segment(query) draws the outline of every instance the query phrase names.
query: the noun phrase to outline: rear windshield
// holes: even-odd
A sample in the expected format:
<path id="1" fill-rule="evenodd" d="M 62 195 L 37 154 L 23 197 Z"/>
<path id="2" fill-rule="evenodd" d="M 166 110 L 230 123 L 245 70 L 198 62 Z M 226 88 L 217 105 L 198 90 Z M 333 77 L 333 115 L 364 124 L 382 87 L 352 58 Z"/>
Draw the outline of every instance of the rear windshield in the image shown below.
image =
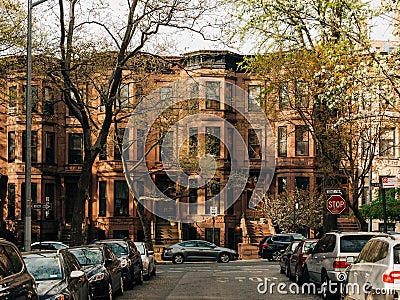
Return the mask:
<path id="1" fill-rule="evenodd" d="M 360 252 L 364 246 L 373 236 L 371 235 L 347 235 L 341 237 L 340 246 L 340 251 L 345 253 Z"/>
<path id="2" fill-rule="evenodd" d="M 400 244 L 395 246 L 394 246 L 393 250 L 394 256 L 394 264 L 400 264 Z"/>

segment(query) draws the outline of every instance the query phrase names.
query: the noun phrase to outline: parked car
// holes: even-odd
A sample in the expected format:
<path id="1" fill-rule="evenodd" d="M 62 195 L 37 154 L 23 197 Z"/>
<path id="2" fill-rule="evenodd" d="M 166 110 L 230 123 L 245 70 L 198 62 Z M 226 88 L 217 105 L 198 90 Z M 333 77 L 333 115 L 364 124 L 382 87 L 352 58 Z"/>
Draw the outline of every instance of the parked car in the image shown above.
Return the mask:
<path id="1" fill-rule="evenodd" d="M 67 248 L 69 246 L 61 242 L 55 241 L 45 241 L 41 242 L 36 242 L 31 244 L 31 251 L 38 250 L 55 250 Z"/>
<path id="2" fill-rule="evenodd" d="M 89 282 L 84 272 L 75 257 L 65 249 L 61 249 L 56 251 L 45 251 L 27 252 L 22 254 L 24 260 L 27 268 L 36 281 L 38 293 L 41 300 L 48 299 L 80 299 L 78 300 L 90 299 Z"/>
<path id="3" fill-rule="evenodd" d="M 353 264 L 346 269 L 346 284 L 343 290 L 344 294 L 344 299 L 398 299 L 400 292 L 400 235 L 392 235 L 390 236 L 383 236 L 372 238 L 364 247 Z"/>
<path id="4" fill-rule="evenodd" d="M 134 284 L 143 284 L 143 271 L 141 255 L 134 243 L 128 239 L 107 239 L 94 242 L 97 244 L 103 244 L 108 246 L 119 260 L 121 265 L 124 278 L 124 283 L 126 288 L 132 289 Z"/>
<path id="5" fill-rule="evenodd" d="M 162 253 L 162 259 L 167 261 L 171 261 L 176 264 L 180 264 L 186 261 L 201 261 L 216 260 L 219 262 L 226 263 L 231 260 L 235 260 L 239 257 L 236 251 L 228 248 L 219 247 L 214 244 L 207 241 L 199 240 L 188 240 L 168 246 L 164 247 Z"/>
<path id="6" fill-rule="evenodd" d="M 69 248 L 68 251 L 74 255 L 82 267 L 82 269 L 86 274 L 89 280 L 91 296 L 92 299 L 108 297 L 106 299 L 112 299 L 114 294 L 121 295 L 124 293 L 124 286 L 122 270 L 119 260 L 115 256 L 113 252 L 105 245 L 89 245 L 87 246 L 81 246 Z"/>
<path id="7" fill-rule="evenodd" d="M 361 251 L 364 246 L 377 233 L 369 232 L 344 232 L 336 231 L 334 232 L 329 232 L 322 236 L 310 253 L 310 257 L 306 260 L 303 272 L 307 272 L 306 275 L 310 281 L 321 285 L 321 293 L 324 299 L 338 297 L 340 286 L 344 279 L 343 272 L 355 259 Z"/>
<path id="8" fill-rule="evenodd" d="M 319 239 L 308 239 L 306 240 L 300 241 L 290 258 L 288 262 L 289 272 L 288 276 L 292 279 L 294 279 L 296 283 L 301 284 L 308 281 L 307 274 L 304 274 L 304 270 L 305 262 L 309 256 L 308 251 L 314 247 Z"/>
<path id="9" fill-rule="evenodd" d="M 268 237 L 262 245 L 261 257 L 274 261 L 278 261 L 283 251 L 292 241 L 296 240 L 300 240 L 307 239 L 303 235 L 296 233 L 287 233 L 283 234 L 275 234 Z"/>
<path id="10" fill-rule="evenodd" d="M 21 254 L 17 247 L 12 243 L 4 239 L 0 239 L 0 299 L 30 299 L 34 300 L 38 299 L 38 296 L 34 279 L 28 270 L 21 256 Z"/>
<path id="11" fill-rule="evenodd" d="M 263 257 L 263 246 L 266 241 L 271 235 L 267 236 L 266 236 L 261 239 L 259 243 L 259 247 L 258 254 L 259 257 Z"/>
<path id="12" fill-rule="evenodd" d="M 143 275 L 144 279 L 149 280 L 151 279 L 151 276 L 156 276 L 156 265 L 155 261 L 154 252 L 149 250 L 144 242 L 134 242 L 141 255 L 143 268 Z"/>
<path id="13" fill-rule="evenodd" d="M 291 275 L 289 267 L 289 261 L 291 256 L 294 252 L 294 251 L 300 242 L 299 240 L 294 240 L 296 241 L 292 241 L 286 248 L 281 255 L 279 260 L 280 268 L 280 273 L 282 274 L 286 274 L 290 279 L 291 277 Z"/>

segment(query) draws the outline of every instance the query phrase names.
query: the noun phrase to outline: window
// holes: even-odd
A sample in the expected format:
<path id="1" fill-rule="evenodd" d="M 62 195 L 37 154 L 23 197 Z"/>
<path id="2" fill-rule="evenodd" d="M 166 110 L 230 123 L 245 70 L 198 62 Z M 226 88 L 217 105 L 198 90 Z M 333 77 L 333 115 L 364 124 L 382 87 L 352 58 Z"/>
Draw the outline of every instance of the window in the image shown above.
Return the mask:
<path id="1" fill-rule="evenodd" d="M 262 131 L 259 129 L 248 129 L 248 151 L 249 159 L 261 159 L 262 157 L 261 149 L 261 145 L 259 141 L 259 137 L 261 137 Z"/>
<path id="2" fill-rule="evenodd" d="M 144 130 L 140 129 L 137 129 L 137 152 L 136 150 L 137 156 L 137 160 L 139 160 L 144 157 L 145 151 L 145 145 L 144 134 Z"/>
<path id="3" fill-rule="evenodd" d="M 8 163 L 15 162 L 16 157 L 15 136 L 15 132 L 8 132 Z"/>
<path id="4" fill-rule="evenodd" d="M 191 83 L 190 94 L 190 99 L 195 99 L 199 98 L 199 84 L 197 83 L 193 83 L 192 85 Z"/>
<path id="5" fill-rule="evenodd" d="M 54 96 L 52 88 L 48 87 L 44 87 L 44 92 L 43 90 L 44 95 L 43 104 L 43 113 L 49 115 L 53 115 L 54 113 Z"/>
<path id="6" fill-rule="evenodd" d="M 106 215 L 106 203 L 107 199 L 106 186 L 106 181 L 100 181 L 99 184 L 99 211 L 98 216 L 101 217 L 105 217 Z"/>
<path id="7" fill-rule="evenodd" d="M 81 164 L 83 161 L 83 150 L 82 152 L 83 144 L 83 135 L 80 133 L 77 133 L 73 134 L 69 134 L 68 147 L 68 163 L 71 164 Z"/>
<path id="8" fill-rule="evenodd" d="M 220 107 L 220 82 L 208 81 L 206 81 L 206 109 L 219 109 Z"/>
<path id="9" fill-rule="evenodd" d="M 144 90 L 142 85 L 140 84 L 136 84 L 136 88 L 135 93 L 136 103 L 139 103 L 142 99 L 144 95 Z"/>
<path id="10" fill-rule="evenodd" d="M 118 128 L 115 134 L 114 153 L 114 160 L 121 160 L 122 156 L 122 146 L 124 134 L 124 128 Z"/>
<path id="11" fill-rule="evenodd" d="M 9 89 L 9 113 L 16 113 L 17 111 L 17 86 L 10 86 Z"/>
<path id="12" fill-rule="evenodd" d="M 395 130 L 396 129 L 392 128 L 381 133 L 379 144 L 379 153 L 381 156 L 388 157 L 394 157 L 395 155 Z"/>
<path id="13" fill-rule="evenodd" d="M 295 91 L 295 104 L 297 108 L 307 108 L 309 105 L 308 93 L 308 89 L 307 84 L 303 81 L 298 81 L 296 82 Z"/>
<path id="14" fill-rule="evenodd" d="M 38 150 L 38 132 L 36 131 L 32 131 L 31 134 L 31 161 L 34 162 L 38 162 L 37 157 L 38 159 Z M 25 162 L 26 160 L 26 131 L 24 131 L 22 137 L 22 161 Z"/>
<path id="15" fill-rule="evenodd" d="M 22 220 L 25 216 L 26 202 L 26 196 L 25 183 L 22 183 L 21 186 L 21 198 L 22 196 L 21 203 L 21 218 Z M 37 203 L 37 184 L 35 183 L 31 183 L 31 196 L 32 204 Z M 33 220 L 37 220 L 38 218 L 37 210 L 32 209 L 31 212 L 32 221 Z"/>
<path id="16" fill-rule="evenodd" d="M 55 133 L 51 132 L 46 132 L 45 135 L 45 160 L 46 164 L 54 164 L 55 162 Z"/>
<path id="17" fill-rule="evenodd" d="M 344 253 L 358 252 L 360 253 L 366 244 L 373 236 L 374 235 L 356 235 L 358 236 L 352 235 L 345 235 L 347 236 L 342 236 L 340 240 L 340 251 Z M 387 253 L 387 247 L 386 249 L 386 255 Z M 384 246 L 386 245 L 382 245 L 380 246 Z"/>
<path id="18" fill-rule="evenodd" d="M 160 88 L 160 100 L 163 101 L 171 99 L 173 96 L 173 91 L 171 86 L 164 86 Z"/>
<path id="19" fill-rule="evenodd" d="M 220 182 L 219 178 L 214 178 L 207 182 L 206 187 L 206 197 L 205 214 L 210 214 L 210 210 L 211 206 L 217 207 L 217 214 L 221 213 L 220 212 L 220 196 L 219 198 L 220 190 Z M 212 200 L 210 200 L 214 197 L 216 197 Z"/>
<path id="20" fill-rule="evenodd" d="M 99 160 L 107 160 L 107 142 L 104 144 L 103 145 L 99 153 Z"/>
<path id="21" fill-rule="evenodd" d="M 36 85 L 32 85 L 31 88 L 31 97 L 32 113 L 37 113 L 38 111 L 38 104 L 39 100 L 38 93 L 38 86 Z M 23 89 L 23 96 L 24 94 L 23 101 L 23 110 L 25 113 L 26 109 L 26 88 L 27 88 L 24 84 Z"/>
<path id="22" fill-rule="evenodd" d="M 192 127 L 194 128 L 189 128 L 189 156 L 194 157 L 196 157 L 198 154 L 198 128 L 196 127 Z"/>
<path id="23" fill-rule="evenodd" d="M 174 147 L 173 149 L 174 143 L 174 132 L 172 131 L 168 131 L 164 136 L 161 141 L 161 149 L 160 153 L 161 155 L 160 160 L 163 160 L 170 163 L 174 161 Z"/>
<path id="24" fill-rule="evenodd" d="M 123 109 L 129 107 L 130 91 L 130 84 L 128 83 L 124 84 L 121 84 L 119 91 L 115 104 L 115 108 L 118 109 Z"/>
<path id="25" fill-rule="evenodd" d="M 126 181 L 115 181 L 114 184 L 114 216 L 128 216 L 129 214 L 129 196 L 128 187 Z"/>
<path id="26" fill-rule="evenodd" d="M 230 111 L 234 110 L 233 109 L 233 85 L 232 83 L 226 82 L 225 87 L 225 105 L 227 105 L 226 109 Z"/>
<path id="27" fill-rule="evenodd" d="M 218 127 L 206 127 L 206 153 L 212 155 L 216 157 L 220 157 L 220 128 Z"/>
<path id="28" fill-rule="evenodd" d="M 8 196 L 7 215 L 7 219 L 11 220 L 15 220 L 15 208 L 16 192 L 15 194 L 16 185 L 12 183 L 8 184 Z"/>
<path id="29" fill-rule="evenodd" d="M 250 85 L 248 88 L 248 111 L 254 111 L 261 106 L 259 105 L 260 101 L 261 91 L 261 86 L 259 85 Z"/>
<path id="30" fill-rule="evenodd" d="M 308 177 L 296 177 L 295 180 L 296 188 L 300 190 L 309 190 L 310 182 L 310 178 Z"/>
<path id="31" fill-rule="evenodd" d="M 235 188 L 231 187 L 227 189 L 227 200 L 223 201 L 225 202 L 225 206 L 230 206 L 226 209 L 226 213 L 229 215 L 234 215 L 234 204 L 235 202 L 233 198 L 233 189 Z"/>
<path id="32" fill-rule="evenodd" d="M 289 97 L 288 84 L 289 83 L 285 82 L 281 84 L 279 88 L 279 109 L 286 109 L 289 105 Z"/>
<path id="33" fill-rule="evenodd" d="M 296 126 L 295 129 L 295 150 L 296 156 L 308 156 L 309 154 L 309 134 L 307 126 Z"/>
<path id="34" fill-rule="evenodd" d="M 286 157 L 287 155 L 287 127 L 285 126 L 279 126 L 278 129 L 278 157 Z"/>
<path id="35" fill-rule="evenodd" d="M 52 208 L 52 209 L 44 211 L 45 217 L 47 219 L 54 219 L 55 201 L 55 185 L 52 183 L 46 183 L 45 186 L 45 200 L 46 204 L 50 204 Z"/>
<path id="36" fill-rule="evenodd" d="M 198 208 L 197 202 L 198 204 L 198 197 L 197 180 L 195 179 L 189 179 L 189 204 L 190 202 L 189 209 L 189 214 L 196 214 L 198 213 L 197 206 Z"/>
<path id="37" fill-rule="evenodd" d="M 287 178 L 285 177 L 278 177 L 278 194 L 284 193 L 286 191 L 287 187 Z"/>

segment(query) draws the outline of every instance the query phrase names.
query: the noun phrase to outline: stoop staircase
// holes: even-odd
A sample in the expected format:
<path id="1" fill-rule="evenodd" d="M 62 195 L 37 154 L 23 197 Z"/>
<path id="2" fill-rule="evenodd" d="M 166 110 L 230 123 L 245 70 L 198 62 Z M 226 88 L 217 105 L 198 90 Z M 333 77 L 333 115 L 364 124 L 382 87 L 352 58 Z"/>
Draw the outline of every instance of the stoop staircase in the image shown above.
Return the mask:
<path id="1" fill-rule="evenodd" d="M 176 222 L 174 226 L 168 221 L 164 220 L 160 218 L 157 218 L 156 227 L 156 234 L 155 239 L 156 245 L 160 245 L 171 244 L 179 242 L 179 232 L 177 223 Z"/>
<path id="2" fill-rule="evenodd" d="M 359 231 L 360 229 L 354 218 L 346 217 L 338 217 L 337 220 L 337 225 L 339 230 L 347 232 L 350 231 Z"/>

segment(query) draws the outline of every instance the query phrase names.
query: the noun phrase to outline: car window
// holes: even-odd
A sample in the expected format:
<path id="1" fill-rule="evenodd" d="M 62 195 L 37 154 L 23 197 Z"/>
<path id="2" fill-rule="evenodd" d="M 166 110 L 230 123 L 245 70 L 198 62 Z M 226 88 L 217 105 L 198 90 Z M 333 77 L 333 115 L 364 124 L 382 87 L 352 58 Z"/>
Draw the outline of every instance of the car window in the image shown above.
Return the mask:
<path id="1" fill-rule="evenodd" d="M 137 248 L 141 255 L 145 255 L 145 246 L 142 244 L 138 244 L 140 245 L 136 245 Z"/>
<path id="2" fill-rule="evenodd" d="M 29 257 L 25 257 L 25 263 L 28 270 L 32 275 L 36 281 L 49 280 L 62 279 L 63 277 L 62 273 L 62 269 L 59 258 L 56 256 L 50 256 L 52 257 L 44 256 L 31 257 L 27 256 Z"/>
<path id="3" fill-rule="evenodd" d="M 342 236 L 340 240 L 340 251 L 346 253 L 357 252 L 361 252 L 361 251 L 365 245 L 373 236 L 371 235 L 345 235 L 347 236 Z"/>
<path id="4" fill-rule="evenodd" d="M 400 244 L 393 246 L 394 263 L 395 264 L 400 264 Z"/>
<path id="5" fill-rule="evenodd" d="M 365 262 L 374 263 L 387 257 L 388 253 L 389 245 L 387 242 L 378 240 L 372 240 L 374 241 L 369 241 L 363 248 L 358 257 L 356 261 L 358 263 L 363 263 Z"/>
<path id="6" fill-rule="evenodd" d="M 303 251 L 305 252 L 309 250 L 310 249 L 312 249 L 316 244 L 316 242 L 314 241 L 312 242 L 304 242 L 304 248 L 303 246 L 304 250 Z"/>
<path id="7" fill-rule="evenodd" d="M 116 242 L 111 243 L 110 241 L 110 243 L 106 243 L 106 244 L 113 252 L 118 258 L 124 255 L 127 255 L 128 253 L 128 249 L 126 245 Z"/>
<path id="8" fill-rule="evenodd" d="M 73 255 L 68 252 L 65 252 L 66 255 L 65 255 L 68 262 L 70 266 L 71 271 L 75 271 L 80 270 L 81 267 L 78 261 Z"/>
<path id="9" fill-rule="evenodd" d="M 336 235 L 330 235 L 330 237 L 327 243 L 326 248 L 324 252 L 333 252 L 335 248 L 336 242 Z"/>
<path id="10" fill-rule="evenodd" d="M 296 249 L 299 244 L 299 242 L 295 242 L 291 244 L 291 249 L 289 250 L 294 251 Z"/>
<path id="11" fill-rule="evenodd" d="M 330 234 L 326 235 L 324 235 L 317 243 L 314 249 L 314 252 L 317 253 L 322 253 L 326 252 L 327 246 L 329 244 L 329 240 L 330 240 L 332 235 Z"/>
<path id="12" fill-rule="evenodd" d="M 69 250 L 75 257 L 82 266 L 91 265 L 95 265 L 102 264 L 103 262 L 103 254 L 100 248 L 82 248 L 80 249 L 73 249 Z"/>
<path id="13" fill-rule="evenodd" d="M 197 247 L 197 243 L 192 241 L 186 241 L 188 242 L 183 242 L 179 244 L 180 246 L 185 247 Z"/>
<path id="14" fill-rule="evenodd" d="M 210 243 L 203 241 L 199 241 L 197 242 L 198 246 L 198 247 L 202 247 L 211 248 L 211 243 Z"/>

